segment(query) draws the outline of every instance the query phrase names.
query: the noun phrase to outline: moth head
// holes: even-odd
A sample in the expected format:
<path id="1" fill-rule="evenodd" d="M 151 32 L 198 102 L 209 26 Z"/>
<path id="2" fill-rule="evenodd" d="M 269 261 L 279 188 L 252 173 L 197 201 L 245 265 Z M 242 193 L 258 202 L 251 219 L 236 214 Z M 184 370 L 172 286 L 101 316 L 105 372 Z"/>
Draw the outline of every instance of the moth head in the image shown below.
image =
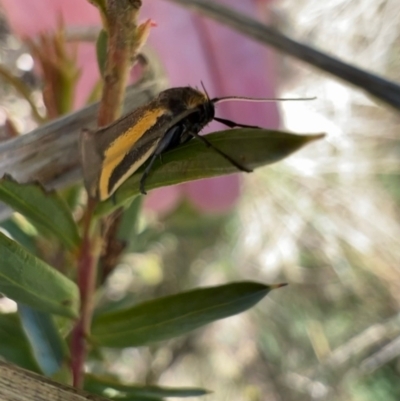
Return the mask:
<path id="1" fill-rule="evenodd" d="M 195 130 L 199 130 L 208 123 L 213 120 L 215 111 L 214 106 L 207 94 L 191 87 L 183 87 L 179 88 L 173 88 L 163 91 L 159 96 L 159 101 L 163 103 L 167 110 L 169 110 L 171 114 L 176 115 L 182 113 L 186 115 L 185 120 L 188 125 Z"/>

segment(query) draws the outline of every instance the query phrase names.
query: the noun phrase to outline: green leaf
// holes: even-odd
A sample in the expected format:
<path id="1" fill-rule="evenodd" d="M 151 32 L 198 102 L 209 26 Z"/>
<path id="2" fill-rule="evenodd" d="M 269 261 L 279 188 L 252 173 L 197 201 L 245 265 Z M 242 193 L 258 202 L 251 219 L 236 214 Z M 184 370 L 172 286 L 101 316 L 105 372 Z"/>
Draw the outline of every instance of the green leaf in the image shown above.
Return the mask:
<path id="1" fill-rule="evenodd" d="M 54 235 L 68 247 L 73 250 L 79 243 L 79 238 L 78 229 L 66 204 L 55 192 L 47 192 L 38 184 L 19 184 L 9 177 L 5 177 L 0 180 L 0 200 L 7 204 L 16 211 L 20 213 L 30 220 L 33 224 L 39 228 L 43 228 L 50 232 Z"/>
<path id="2" fill-rule="evenodd" d="M 215 287 L 198 289 L 152 300 L 127 309 L 96 316 L 93 321 L 92 332 L 94 342 L 101 346 L 118 348 L 145 345 L 179 336 L 216 320 L 237 314 L 250 308 L 267 295 L 270 290 L 279 286 L 270 286 L 253 282 L 241 282 Z"/>
<path id="3" fill-rule="evenodd" d="M 0 314 L 0 356 L 7 361 L 15 364 L 23 368 L 40 373 L 41 373 L 25 335 L 21 326 L 20 319 L 16 313 L 12 313 L 8 314 Z"/>
<path id="4" fill-rule="evenodd" d="M 36 253 L 36 246 L 35 237 L 26 233 L 17 221 L 12 217 L 0 223 L 0 227 L 4 229 L 10 236 L 20 244 L 24 246 L 28 251 L 32 253 Z M 26 221 L 27 224 L 31 224 L 29 223 Z"/>
<path id="5" fill-rule="evenodd" d="M 111 390 L 118 395 L 118 400 L 121 397 L 133 399 L 139 398 L 154 399 L 166 397 L 192 397 L 205 395 L 211 393 L 207 390 L 199 388 L 179 388 L 138 385 L 124 385 L 115 380 L 108 378 L 100 377 L 92 375 L 86 375 L 85 378 L 84 389 L 91 393 L 105 396 L 109 396 Z"/>
<path id="6" fill-rule="evenodd" d="M 18 310 L 23 328 L 34 353 L 36 360 L 41 368 L 42 372 L 47 376 L 51 376 L 61 369 L 64 360 L 66 355 L 66 344 L 61 337 L 55 324 L 53 318 L 50 314 L 38 311 L 19 303 Z"/>
<path id="7" fill-rule="evenodd" d="M 99 34 L 98 39 L 97 37 L 96 47 L 97 61 L 101 77 L 102 76 L 104 76 L 105 66 L 107 58 L 108 42 L 108 33 L 103 29 L 102 29 Z"/>
<path id="8" fill-rule="evenodd" d="M 279 161 L 311 142 L 323 137 L 323 134 L 315 135 L 297 135 L 289 133 L 262 129 L 237 129 L 223 131 L 207 135 L 207 139 L 215 146 L 246 167 L 253 169 Z M 193 139 L 188 143 L 163 154 L 162 159 L 155 162 L 145 186 L 146 190 L 150 190 L 156 188 L 204 178 L 236 173 L 238 169 L 212 149 L 206 146 L 198 140 Z M 144 164 L 140 169 L 131 176 L 117 191 L 113 197 L 99 204 L 96 210 L 96 215 L 103 215 L 122 205 L 130 198 L 140 193 L 139 186 L 145 166 Z"/>
<path id="9" fill-rule="evenodd" d="M 75 284 L 56 270 L 28 252 L 20 245 L 0 232 L 0 253 L 1 257 L 0 270 L 0 292 L 17 302 L 21 302 L 44 312 L 54 313 L 73 318 L 77 317 L 78 313 L 78 290 Z"/>

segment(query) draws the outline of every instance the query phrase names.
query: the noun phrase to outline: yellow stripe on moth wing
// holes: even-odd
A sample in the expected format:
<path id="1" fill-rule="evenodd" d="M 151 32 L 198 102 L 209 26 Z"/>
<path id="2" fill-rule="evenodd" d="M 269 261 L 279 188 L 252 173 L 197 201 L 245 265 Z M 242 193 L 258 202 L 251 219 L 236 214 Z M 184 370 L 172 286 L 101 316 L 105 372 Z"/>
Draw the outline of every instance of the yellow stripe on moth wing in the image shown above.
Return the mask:
<path id="1" fill-rule="evenodd" d="M 109 146 L 104 153 L 104 164 L 107 164 L 107 160 L 114 160 L 114 158 L 124 156 L 145 133 L 150 128 L 154 126 L 160 116 L 167 113 L 164 108 L 156 108 L 145 112 L 141 118 L 131 127 L 124 132 L 119 135 L 115 140 L 111 142 Z"/>
<path id="2" fill-rule="evenodd" d="M 106 199 L 110 197 L 123 183 L 126 179 L 130 177 L 140 166 L 148 160 L 154 151 L 159 141 L 157 141 L 143 156 L 130 166 L 130 167 L 119 179 L 108 192 L 108 184 L 104 187 L 100 185 L 99 192 L 99 198 L 101 201 Z"/>
<path id="3" fill-rule="evenodd" d="M 111 176 L 116 167 L 120 164 L 128 152 L 133 148 L 135 144 L 146 132 L 151 127 L 157 122 L 157 119 L 165 113 L 165 109 L 161 108 L 157 108 L 145 112 L 138 122 L 115 139 L 104 152 L 104 156 L 99 181 L 99 196 L 100 200 L 106 199 L 112 194 L 108 194 L 108 184 Z M 129 170 L 131 175 L 144 161 L 144 159 L 138 167 L 136 162 Z M 123 177 L 127 177 L 125 173 Z"/>

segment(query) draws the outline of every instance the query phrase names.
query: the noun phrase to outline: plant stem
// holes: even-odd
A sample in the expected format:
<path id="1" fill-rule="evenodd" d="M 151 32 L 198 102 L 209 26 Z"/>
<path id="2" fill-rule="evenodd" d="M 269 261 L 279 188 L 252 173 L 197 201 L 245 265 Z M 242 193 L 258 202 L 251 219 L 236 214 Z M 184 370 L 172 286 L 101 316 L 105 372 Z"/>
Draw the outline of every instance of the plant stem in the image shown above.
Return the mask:
<path id="1" fill-rule="evenodd" d="M 129 75 L 130 68 L 134 57 L 136 40 L 137 18 L 141 4 L 141 0 L 128 1 L 130 0 L 108 0 L 107 5 L 108 52 L 104 76 L 104 85 L 98 120 L 99 127 L 107 125 L 114 121 L 120 116 L 125 90 Z"/>
<path id="2" fill-rule="evenodd" d="M 137 51 L 141 44 L 137 29 L 136 21 L 141 4 L 141 0 L 108 0 L 106 4 L 105 27 L 108 31 L 108 49 L 104 75 L 104 83 L 101 103 L 99 108 L 98 123 L 99 127 L 107 125 L 117 119 L 121 113 L 125 91 L 131 65 Z M 90 198 L 85 212 L 83 225 L 84 231 L 83 238 L 78 259 L 78 285 L 80 290 L 81 302 L 80 317 L 75 326 L 72 333 L 71 350 L 71 366 L 73 377 L 73 385 L 78 388 L 83 386 L 84 372 L 84 364 L 87 353 L 86 337 L 89 335 L 93 309 L 93 298 L 96 287 L 97 277 L 97 266 L 101 251 L 102 240 L 107 243 L 107 238 L 101 238 L 99 231 L 95 230 L 94 234 L 91 238 L 90 228 L 96 200 Z"/>
<path id="3" fill-rule="evenodd" d="M 80 292 L 81 303 L 80 310 L 80 317 L 75 326 L 72 332 L 71 349 L 71 367 L 73 378 L 73 385 L 78 388 L 82 387 L 84 371 L 84 364 L 87 352 L 86 336 L 89 334 L 93 308 L 93 295 L 96 287 L 97 263 L 100 253 L 100 247 L 96 245 L 97 240 L 91 240 L 90 235 L 90 228 L 95 202 L 94 200 L 89 199 L 86 211 L 84 217 L 84 231 L 78 259 L 78 285 Z"/>

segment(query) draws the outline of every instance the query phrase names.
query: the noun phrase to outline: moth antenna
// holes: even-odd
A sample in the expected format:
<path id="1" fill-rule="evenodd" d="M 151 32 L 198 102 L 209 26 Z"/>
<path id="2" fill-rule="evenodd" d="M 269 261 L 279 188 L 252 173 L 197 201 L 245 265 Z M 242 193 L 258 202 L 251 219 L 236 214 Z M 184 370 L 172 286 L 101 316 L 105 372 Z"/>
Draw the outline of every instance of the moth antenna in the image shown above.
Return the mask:
<path id="1" fill-rule="evenodd" d="M 266 102 L 287 101 L 304 101 L 315 100 L 316 98 L 317 97 L 313 97 L 291 98 L 256 98 L 237 96 L 229 96 L 225 97 L 215 98 L 211 99 L 211 102 L 215 104 L 224 102 L 229 101 L 238 101 L 259 102 Z"/>

